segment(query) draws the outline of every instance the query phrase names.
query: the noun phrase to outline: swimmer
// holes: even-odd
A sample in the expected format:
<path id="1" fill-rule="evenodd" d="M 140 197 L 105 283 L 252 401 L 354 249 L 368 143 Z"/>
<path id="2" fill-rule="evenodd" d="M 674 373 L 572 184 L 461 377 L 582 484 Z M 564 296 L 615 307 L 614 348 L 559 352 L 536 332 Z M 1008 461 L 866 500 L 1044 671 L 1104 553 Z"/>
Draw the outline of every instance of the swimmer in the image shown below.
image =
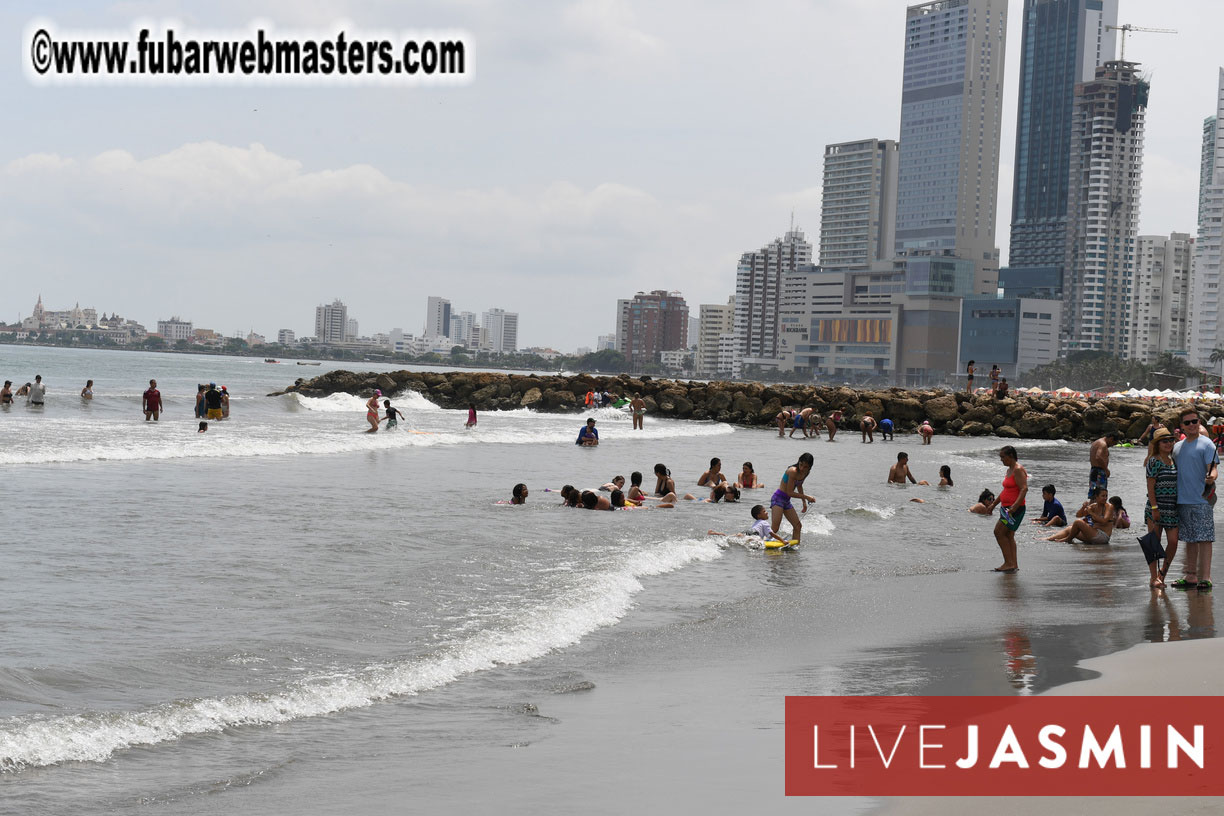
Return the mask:
<path id="1" fill-rule="evenodd" d="M 992 507 L 996 496 L 988 489 L 984 489 L 979 496 L 978 502 L 969 508 L 969 512 L 981 515 L 992 515 Z"/>
<path id="2" fill-rule="evenodd" d="M 197 433 L 204 433 L 208 431 L 208 421 L 200 421 Z"/>
<path id="3" fill-rule="evenodd" d="M 795 430 L 800 430 L 804 438 L 809 438 L 808 427 L 810 417 L 813 411 L 812 407 L 805 407 L 796 414 L 792 415 L 792 428 L 788 438 L 793 438 Z"/>
<path id="4" fill-rule="evenodd" d="M 731 485 L 720 484 L 712 488 L 710 496 L 703 501 L 706 503 L 717 503 L 722 500 L 729 504 L 738 501 L 740 494 L 739 489 Z"/>
<path id="5" fill-rule="evenodd" d="M 783 408 L 776 417 L 776 421 L 778 428 L 778 435 L 781 439 L 784 435 L 784 428 L 787 424 L 791 423 L 797 411 L 792 408 Z"/>
<path id="6" fill-rule="evenodd" d="M 797 541 L 801 538 L 802 524 L 798 513 L 793 506 L 791 498 L 800 498 L 804 504 L 802 512 L 806 513 L 809 502 L 815 499 L 803 492 L 803 483 L 809 474 L 814 463 L 814 458 L 810 452 L 804 452 L 796 463 L 787 468 L 781 479 L 779 487 L 771 498 L 771 530 L 776 535 L 784 517 L 792 524 L 793 539 Z"/>
<path id="7" fill-rule="evenodd" d="M 525 504 L 529 493 L 527 486 L 523 483 L 517 483 L 512 490 L 512 497 L 510 503 L 513 505 L 521 505 Z"/>
<path id="8" fill-rule="evenodd" d="M 32 387 L 32 383 L 28 382 L 22 386 L 20 386 L 15 395 L 18 396 L 28 396 Z"/>
<path id="9" fill-rule="evenodd" d="M 1080 539 L 1086 544 L 1099 545 L 1109 544 L 1116 521 L 1114 506 L 1108 501 L 1108 490 L 1101 486 L 1084 509 L 1085 517 L 1078 518 L 1066 529 L 1046 539 L 1048 541 L 1062 541 Z"/>
<path id="10" fill-rule="evenodd" d="M 908 454 L 904 452 L 897 453 L 897 463 L 890 468 L 887 481 L 891 484 L 905 484 L 906 480 L 917 485 L 929 485 L 928 481 L 917 481 L 910 471 L 908 464 Z"/>
<path id="11" fill-rule="evenodd" d="M 0 388 L 0 405 L 11 405 L 13 402 L 13 394 L 11 390 L 12 381 L 6 380 L 1 390 Z"/>
<path id="12" fill-rule="evenodd" d="M 596 421 L 592 416 L 586 420 L 586 424 L 580 430 L 575 443 L 580 446 L 593 447 L 599 445 L 599 438 L 597 429 L 595 427 Z"/>
<path id="13" fill-rule="evenodd" d="M 477 423 L 477 418 L 476 409 L 474 403 L 469 403 L 468 417 L 465 423 L 465 429 L 470 429 L 476 427 Z"/>
<path id="14" fill-rule="evenodd" d="M 640 505 L 636 502 L 626 499 L 624 492 L 618 489 L 611 491 L 609 498 L 610 502 L 615 509 L 638 509 Z"/>
<path id="15" fill-rule="evenodd" d="M 397 418 L 406 420 L 406 416 L 400 411 L 392 406 L 389 400 L 384 400 L 383 404 L 386 415 L 382 421 L 387 422 L 387 428 L 389 429 L 397 426 L 398 423 Z"/>
<path id="16" fill-rule="evenodd" d="M 581 491 L 580 498 L 581 505 L 584 509 L 593 510 L 605 510 L 610 511 L 614 509 L 608 498 L 599 495 L 592 491 Z"/>
<path id="17" fill-rule="evenodd" d="M 1131 526 L 1131 522 L 1123 504 L 1121 497 L 1115 496 L 1109 499 L 1110 504 L 1112 504 L 1114 508 L 1116 520 L 1115 529 L 1127 529 Z"/>
<path id="18" fill-rule="evenodd" d="M 643 429 L 643 420 L 645 408 L 645 403 L 639 394 L 635 394 L 630 403 L 630 407 L 632 412 L 632 429 L 639 430 Z"/>
<path id="19" fill-rule="evenodd" d="M 670 494 L 675 495 L 675 484 L 670 475 L 670 470 L 662 463 L 657 463 L 654 468 L 654 472 L 656 476 L 656 480 L 655 496 L 662 497 Z"/>
<path id="20" fill-rule="evenodd" d="M 89 379 L 81 392 L 81 398 L 85 400 L 92 400 L 93 396 L 93 380 Z"/>
<path id="21" fill-rule="evenodd" d="M 860 422 L 860 429 L 862 436 L 862 442 L 869 443 L 874 441 L 874 437 L 873 433 L 877 423 L 868 411 Z"/>
<path id="22" fill-rule="evenodd" d="M 1067 524 L 1065 509 L 1059 500 L 1055 498 L 1056 490 L 1054 484 L 1047 484 L 1042 488 L 1043 508 L 1041 516 L 1031 523 L 1049 527 L 1061 527 Z"/>
<path id="23" fill-rule="evenodd" d="M 922 436 L 924 445 L 930 445 L 934 434 L 934 430 L 929 420 L 924 420 L 923 423 L 918 430 L 919 434 Z"/>
<path id="24" fill-rule="evenodd" d="M 718 457 L 714 457 L 710 461 L 709 469 L 701 474 L 697 482 L 698 486 L 716 485 L 727 481 L 726 476 L 721 471 L 721 461 Z"/>
<path id="25" fill-rule="evenodd" d="M 367 413 L 367 420 L 371 426 L 367 433 L 377 432 L 380 424 L 379 415 L 379 397 L 381 397 L 381 391 L 376 389 L 373 395 L 366 403 Z"/>
<path id="26" fill-rule="evenodd" d="M 754 523 L 741 535 L 757 537 L 764 541 L 772 539 L 780 541 L 787 541 L 773 532 L 770 525 L 768 510 L 762 504 L 752 506 L 750 513 Z M 727 534 L 712 530 L 708 530 L 708 535 L 726 536 Z"/>
<path id="27" fill-rule="evenodd" d="M 566 484 L 561 488 L 560 492 L 562 499 L 562 505 L 565 506 L 572 507 L 576 506 L 576 501 L 572 498 L 578 493 L 571 484 Z"/>
<path id="28" fill-rule="evenodd" d="M 630 488 L 626 495 L 627 500 L 632 502 L 639 503 L 646 498 L 646 494 L 642 491 L 641 486 L 643 477 L 641 472 L 636 471 L 631 474 Z"/>
<path id="29" fill-rule="evenodd" d="M 149 380 L 149 388 L 142 395 L 142 407 L 146 420 L 158 421 L 160 413 L 162 409 L 162 401 L 160 392 L 157 387 L 157 383 L 155 379 Z"/>
<path id="30" fill-rule="evenodd" d="M 833 442 L 838 426 L 842 419 L 842 412 L 836 409 L 830 416 L 826 418 L 825 427 L 828 434 L 828 441 Z"/>
<path id="31" fill-rule="evenodd" d="M 742 471 L 735 485 L 744 489 L 750 489 L 759 488 L 761 485 L 755 473 L 754 468 L 751 462 L 743 462 Z"/>
<path id="32" fill-rule="evenodd" d="M 608 492 L 623 489 L 625 484 L 625 480 L 623 476 L 617 474 L 610 482 L 606 483 L 599 488 L 600 491 Z"/>
<path id="33" fill-rule="evenodd" d="M 940 479 L 939 486 L 944 487 L 953 487 L 953 482 L 949 465 L 944 465 L 940 467 Z"/>

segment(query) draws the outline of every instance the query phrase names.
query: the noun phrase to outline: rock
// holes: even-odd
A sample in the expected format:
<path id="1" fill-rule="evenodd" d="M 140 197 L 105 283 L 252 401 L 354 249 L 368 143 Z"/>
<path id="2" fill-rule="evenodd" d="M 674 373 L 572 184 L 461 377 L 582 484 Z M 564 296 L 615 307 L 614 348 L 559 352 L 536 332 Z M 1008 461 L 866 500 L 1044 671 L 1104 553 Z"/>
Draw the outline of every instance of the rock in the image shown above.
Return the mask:
<path id="1" fill-rule="evenodd" d="M 1048 413 L 1031 411 L 1023 414 L 1015 424 L 1016 432 L 1026 438 L 1041 438 L 1047 436 L 1050 431 L 1058 426 L 1058 420 Z"/>
<path id="2" fill-rule="evenodd" d="M 963 435 L 978 436 L 985 435 L 990 433 L 994 430 L 990 424 L 986 422 L 976 421 L 970 421 L 964 423 L 959 430 Z M 951 424 L 958 422 L 958 419 Z"/>
<path id="3" fill-rule="evenodd" d="M 1016 429 L 1009 425 L 1002 425 L 995 429 L 995 434 L 1000 437 L 1013 439 L 1020 438 L 1020 434 Z"/>
<path id="4" fill-rule="evenodd" d="M 382 391 L 384 395 L 390 396 L 398 391 L 399 387 L 398 383 L 392 378 L 386 374 L 382 374 L 376 378 L 377 388 Z"/>
<path id="5" fill-rule="evenodd" d="M 537 387 L 531 387 L 521 396 L 519 403 L 520 407 L 531 407 L 542 401 L 542 391 Z"/>
<path id="6" fill-rule="evenodd" d="M 954 397 L 948 395 L 927 400 L 923 405 L 926 416 L 934 423 L 946 423 L 958 417 L 958 404 Z"/>

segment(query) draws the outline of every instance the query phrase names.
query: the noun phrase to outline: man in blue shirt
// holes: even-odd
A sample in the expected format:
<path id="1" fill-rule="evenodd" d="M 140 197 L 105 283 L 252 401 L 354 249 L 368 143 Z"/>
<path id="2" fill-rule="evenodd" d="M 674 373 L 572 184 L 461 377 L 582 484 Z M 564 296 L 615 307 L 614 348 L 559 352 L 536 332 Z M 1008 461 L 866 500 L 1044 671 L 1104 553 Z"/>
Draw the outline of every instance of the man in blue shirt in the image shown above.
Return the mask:
<path id="1" fill-rule="evenodd" d="M 882 418 L 879 423 L 879 430 L 884 441 L 892 440 L 893 438 L 894 425 L 892 420 L 888 418 Z"/>
<path id="2" fill-rule="evenodd" d="M 1045 527 L 1058 526 L 1065 526 L 1067 522 L 1065 511 L 1060 501 L 1055 498 L 1055 487 L 1052 483 L 1042 488 L 1042 496 L 1044 501 L 1043 510 L 1040 518 L 1034 520 L 1033 524 L 1040 524 Z"/>
<path id="3" fill-rule="evenodd" d="M 594 418 L 588 418 L 584 427 L 580 429 L 576 443 L 577 445 L 586 446 L 597 446 L 599 443 L 598 433 L 595 427 L 596 421 Z"/>
<path id="4" fill-rule="evenodd" d="M 1185 438 L 1174 446 L 1173 458 L 1177 467 L 1177 504 L 1180 521 L 1180 538 L 1186 544 L 1182 578 L 1172 583 L 1175 588 L 1209 590 L 1212 586 L 1210 577 L 1214 524 L 1215 483 L 1218 473 L 1218 459 L 1215 446 L 1207 436 L 1201 433 L 1202 423 L 1194 407 L 1181 410 L 1179 418 L 1180 426 Z"/>

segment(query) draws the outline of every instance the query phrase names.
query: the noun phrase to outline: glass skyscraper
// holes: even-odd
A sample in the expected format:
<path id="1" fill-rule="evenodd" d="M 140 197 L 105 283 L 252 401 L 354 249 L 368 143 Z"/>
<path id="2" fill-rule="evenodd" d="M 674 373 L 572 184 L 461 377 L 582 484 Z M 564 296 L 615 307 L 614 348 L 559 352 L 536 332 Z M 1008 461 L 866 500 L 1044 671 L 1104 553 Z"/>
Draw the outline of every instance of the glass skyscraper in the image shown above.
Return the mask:
<path id="1" fill-rule="evenodd" d="M 1118 0 L 1024 0 L 1014 182 L 1008 267 L 1062 267 L 1067 249 L 1067 209 L 1074 91 L 1077 83 L 1093 81 L 1096 67 L 1113 58 L 1116 35 L 1105 26 L 1117 24 Z"/>
<path id="2" fill-rule="evenodd" d="M 940 0 L 907 7 L 895 247 L 900 254 L 930 253 L 954 255 L 974 262 L 976 289 L 992 292 L 997 282 L 998 254 L 995 237 L 999 147 L 1007 7 L 1007 0 Z"/>

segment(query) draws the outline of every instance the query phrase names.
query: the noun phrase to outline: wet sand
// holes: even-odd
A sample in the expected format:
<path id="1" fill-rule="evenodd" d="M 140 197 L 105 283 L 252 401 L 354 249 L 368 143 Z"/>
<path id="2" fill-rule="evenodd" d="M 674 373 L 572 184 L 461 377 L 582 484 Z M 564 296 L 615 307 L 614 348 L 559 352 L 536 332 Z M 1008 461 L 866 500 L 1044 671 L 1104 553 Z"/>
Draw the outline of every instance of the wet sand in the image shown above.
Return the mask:
<path id="1" fill-rule="evenodd" d="M 1224 640 L 1202 640 L 1141 644 L 1125 651 L 1082 661 L 1080 669 L 1100 673 L 1096 677 L 1059 686 L 1046 692 L 1050 695 L 1085 696 L 1144 695 L 1163 697 L 1219 694 L 1220 673 L 1224 666 Z M 1169 811 L 1179 814 L 1218 814 L 1221 810 L 1220 798 L 1110 797 L 940 797 L 886 800 L 879 812 L 883 816 L 959 816 L 974 816 L 988 811 L 994 816 L 1029 816 L 1034 813 L 1081 814 L 1088 816 L 1125 816 Z"/>

